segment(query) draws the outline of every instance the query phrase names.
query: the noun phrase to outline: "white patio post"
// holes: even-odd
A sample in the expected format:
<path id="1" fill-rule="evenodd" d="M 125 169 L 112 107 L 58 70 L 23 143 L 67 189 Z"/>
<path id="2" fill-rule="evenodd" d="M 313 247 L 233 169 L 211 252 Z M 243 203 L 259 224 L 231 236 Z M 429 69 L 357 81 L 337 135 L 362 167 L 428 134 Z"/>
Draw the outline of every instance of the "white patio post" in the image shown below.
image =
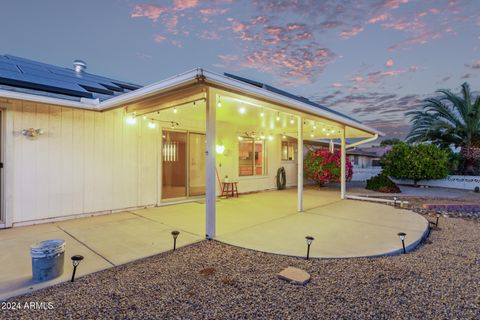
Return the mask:
<path id="1" fill-rule="evenodd" d="M 341 199 L 345 199 L 346 189 L 346 152 L 345 129 L 345 125 L 341 131 L 341 180 L 340 178 L 341 186 Z"/>
<path id="2" fill-rule="evenodd" d="M 207 91 L 206 106 L 206 238 L 211 239 L 215 238 L 216 232 L 216 183 L 215 179 L 216 175 L 216 153 L 215 149 L 216 141 L 216 98 L 212 91 L 208 87 Z"/>
<path id="3" fill-rule="evenodd" d="M 304 169 L 303 162 L 303 118 L 300 116 L 298 116 L 298 128 L 297 151 L 298 168 L 297 187 L 297 197 L 298 195 L 297 208 L 298 212 L 303 212 L 303 179 L 304 175 L 303 170 Z"/>

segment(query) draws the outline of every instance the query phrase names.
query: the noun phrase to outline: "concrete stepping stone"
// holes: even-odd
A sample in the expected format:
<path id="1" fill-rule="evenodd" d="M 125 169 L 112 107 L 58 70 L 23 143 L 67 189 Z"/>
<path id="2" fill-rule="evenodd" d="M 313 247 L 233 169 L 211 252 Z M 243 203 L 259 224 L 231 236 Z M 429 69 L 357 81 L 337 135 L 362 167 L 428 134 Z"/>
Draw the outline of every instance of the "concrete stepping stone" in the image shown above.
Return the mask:
<path id="1" fill-rule="evenodd" d="M 299 285 L 303 285 L 307 284 L 310 280 L 311 278 L 310 274 L 303 270 L 290 266 L 278 273 L 278 278 L 288 281 L 291 283 Z"/>

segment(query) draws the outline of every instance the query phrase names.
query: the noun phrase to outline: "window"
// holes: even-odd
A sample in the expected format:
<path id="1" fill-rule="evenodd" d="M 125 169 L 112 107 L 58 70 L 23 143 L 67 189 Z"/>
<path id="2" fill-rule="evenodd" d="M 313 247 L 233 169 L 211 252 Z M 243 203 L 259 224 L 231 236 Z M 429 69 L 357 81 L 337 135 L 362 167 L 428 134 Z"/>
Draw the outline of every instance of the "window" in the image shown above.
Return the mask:
<path id="1" fill-rule="evenodd" d="M 353 163 L 354 165 L 358 165 L 359 163 L 359 157 L 358 155 L 354 155 L 353 158 Z"/>
<path id="2" fill-rule="evenodd" d="M 293 142 L 283 141 L 282 140 L 281 151 L 281 159 L 282 161 L 295 160 L 295 152 L 297 144 Z"/>
<path id="3" fill-rule="evenodd" d="M 261 176 L 265 174 L 265 149 L 263 141 L 255 141 L 254 138 L 247 137 L 243 137 L 239 144 L 239 176 Z"/>

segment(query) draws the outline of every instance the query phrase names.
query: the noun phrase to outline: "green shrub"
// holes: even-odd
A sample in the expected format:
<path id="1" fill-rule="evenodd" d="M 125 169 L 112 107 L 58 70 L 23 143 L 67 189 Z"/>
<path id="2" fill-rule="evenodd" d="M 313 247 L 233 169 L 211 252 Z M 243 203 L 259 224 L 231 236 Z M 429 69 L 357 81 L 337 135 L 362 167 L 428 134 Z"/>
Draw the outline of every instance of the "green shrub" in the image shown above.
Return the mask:
<path id="1" fill-rule="evenodd" d="M 403 143 L 393 146 L 392 150 L 387 153 L 382 160 L 384 174 L 399 179 L 409 179 L 413 180 L 415 184 L 420 180 L 437 179 L 445 178 L 449 172 L 449 160 L 450 152 L 431 144 L 426 144 L 410 145 Z"/>
<path id="2" fill-rule="evenodd" d="M 366 189 L 376 191 L 388 193 L 397 193 L 401 192 L 398 186 L 384 174 L 382 173 L 381 173 L 367 180 L 367 182 Z"/>

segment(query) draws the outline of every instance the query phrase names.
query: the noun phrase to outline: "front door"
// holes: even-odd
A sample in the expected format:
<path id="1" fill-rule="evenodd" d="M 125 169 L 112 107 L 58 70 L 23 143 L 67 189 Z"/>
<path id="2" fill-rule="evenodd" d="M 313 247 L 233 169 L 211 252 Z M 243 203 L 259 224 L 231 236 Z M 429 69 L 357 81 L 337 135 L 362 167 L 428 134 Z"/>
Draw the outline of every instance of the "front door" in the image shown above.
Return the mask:
<path id="1" fill-rule="evenodd" d="M 206 159 L 205 155 L 206 147 L 206 141 L 205 134 L 164 130 L 162 134 L 162 199 L 172 199 L 203 195 L 205 194 L 206 178 Z"/>

